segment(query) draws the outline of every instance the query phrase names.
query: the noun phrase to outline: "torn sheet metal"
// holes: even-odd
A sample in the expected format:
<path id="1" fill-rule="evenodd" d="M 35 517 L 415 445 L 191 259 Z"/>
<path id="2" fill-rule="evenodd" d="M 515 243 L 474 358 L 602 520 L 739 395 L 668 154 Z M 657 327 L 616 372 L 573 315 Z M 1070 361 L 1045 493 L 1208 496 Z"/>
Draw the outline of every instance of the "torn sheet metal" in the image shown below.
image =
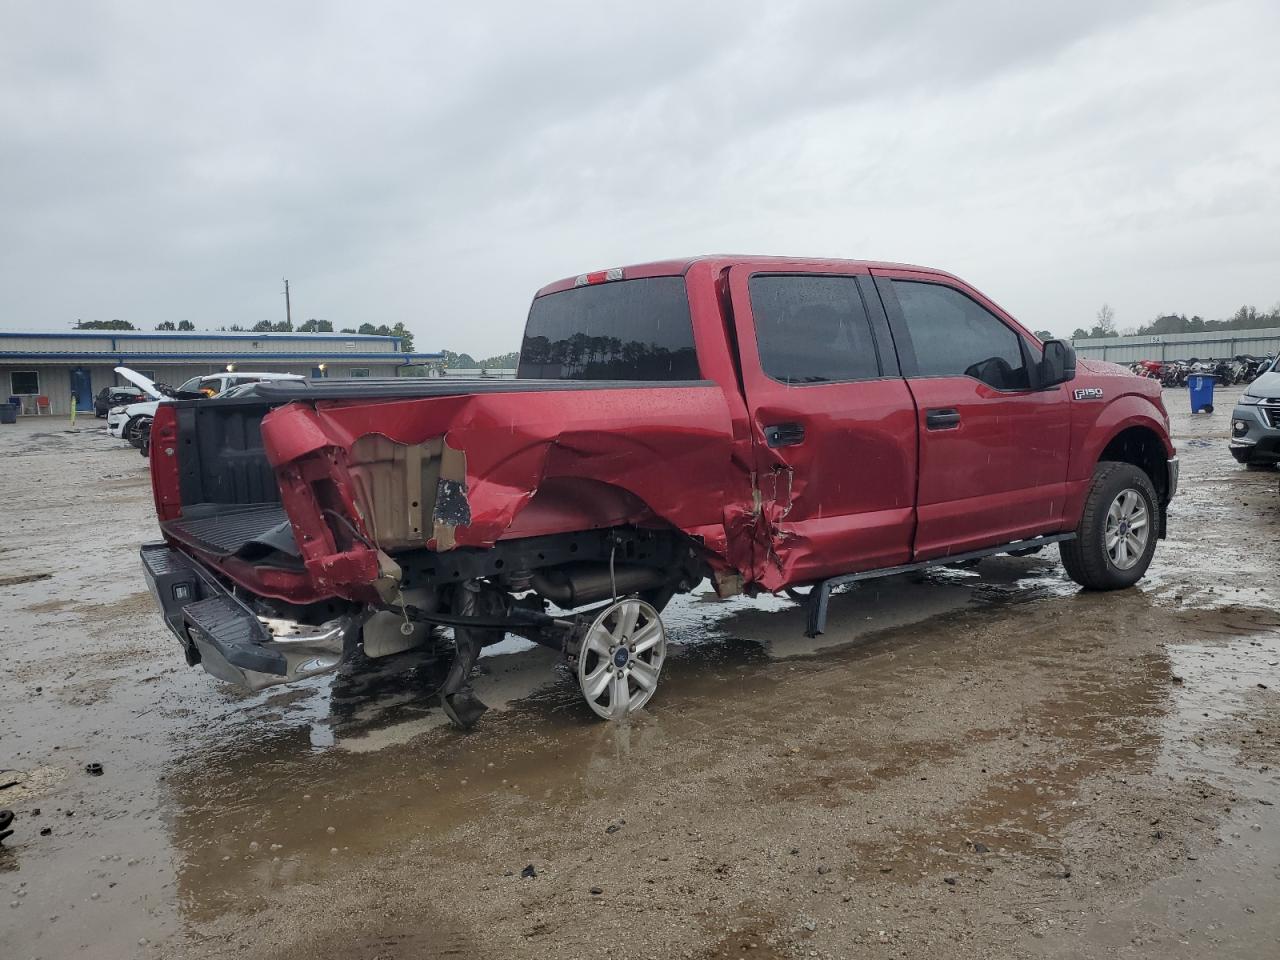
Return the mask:
<path id="1" fill-rule="evenodd" d="M 468 495 L 465 452 L 455 449 L 446 442 L 442 444 L 439 469 L 432 511 L 432 539 L 437 550 L 451 550 L 457 545 L 456 532 L 459 527 L 469 527 L 472 522 L 471 504 Z"/>
<path id="2" fill-rule="evenodd" d="M 262 422 L 263 445 L 279 479 L 283 503 L 295 529 L 307 569 L 335 593 L 355 599 L 369 593 L 379 549 L 486 547 L 507 537 L 578 530 L 617 523 L 668 524 L 701 539 L 713 564 L 751 574 L 751 485 L 734 438 L 727 402 L 719 385 L 692 385 L 498 393 L 367 402 L 340 400 L 288 404 L 271 411 Z"/>

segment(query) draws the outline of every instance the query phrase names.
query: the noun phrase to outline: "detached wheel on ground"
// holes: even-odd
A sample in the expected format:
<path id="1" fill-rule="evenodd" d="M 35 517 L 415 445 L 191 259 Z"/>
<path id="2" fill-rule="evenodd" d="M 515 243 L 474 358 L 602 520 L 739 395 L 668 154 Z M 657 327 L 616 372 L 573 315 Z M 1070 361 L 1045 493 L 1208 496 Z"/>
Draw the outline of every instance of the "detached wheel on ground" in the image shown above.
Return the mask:
<path id="1" fill-rule="evenodd" d="M 1159 517 L 1156 491 L 1147 474 L 1133 464 L 1105 461 L 1098 464 L 1074 540 L 1060 543 L 1060 552 L 1063 564 L 1069 576 L 1083 587 L 1095 590 L 1114 590 L 1131 586 L 1145 574 L 1155 550 Z"/>
<path id="2" fill-rule="evenodd" d="M 625 598 L 612 603 L 601 612 L 583 636 L 577 664 L 577 678 L 584 697 L 593 711 L 603 719 L 620 720 L 644 706 L 655 692 L 666 651 L 665 629 L 657 612 L 651 604 L 636 598 Z"/>

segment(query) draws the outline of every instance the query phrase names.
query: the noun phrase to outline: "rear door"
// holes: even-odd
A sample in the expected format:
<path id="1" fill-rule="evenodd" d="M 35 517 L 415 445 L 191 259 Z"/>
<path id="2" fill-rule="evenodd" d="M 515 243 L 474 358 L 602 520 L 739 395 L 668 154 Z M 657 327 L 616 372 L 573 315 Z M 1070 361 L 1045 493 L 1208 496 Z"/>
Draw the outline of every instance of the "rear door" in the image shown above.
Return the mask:
<path id="1" fill-rule="evenodd" d="M 958 281 L 933 274 L 876 268 L 873 272 L 898 345 L 900 360 L 918 411 L 919 475 L 914 559 L 925 560 L 999 544 L 1060 529 L 1065 498 L 1071 410 L 1065 386 L 1035 389 L 1035 364 L 1040 358 L 1040 346 L 988 300 Z"/>
<path id="2" fill-rule="evenodd" d="M 913 533 L 916 460 L 916 420 L 911 395 L 899 372 L 889 328 L 869 273 L 848 266 L 788 261 L 784 272 L 743 265 L 730 269 L 729 286 L 739 348 L 743 386 L 752 425 L 755 488 L 758 504 L 756 579 L 773 589 L 844 572 L 894 565 L 909 560 Z"/>

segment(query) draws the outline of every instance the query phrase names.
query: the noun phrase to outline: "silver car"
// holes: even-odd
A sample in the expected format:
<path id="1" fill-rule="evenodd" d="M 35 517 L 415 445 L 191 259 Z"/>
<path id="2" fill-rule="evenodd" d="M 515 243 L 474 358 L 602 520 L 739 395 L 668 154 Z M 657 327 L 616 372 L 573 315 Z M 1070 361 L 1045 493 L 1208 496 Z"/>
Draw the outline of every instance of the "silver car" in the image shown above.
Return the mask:
<path id="1" fill-rule="evenodd" d="M 1273 366 L 1272 370 L 1261 375 L 1249 385 L 1233 409 L 1231 427 L 1230 451 L 1237 461 L 1252 466 L 1270 466 L 1280 462 L 1280 372 Z"/>

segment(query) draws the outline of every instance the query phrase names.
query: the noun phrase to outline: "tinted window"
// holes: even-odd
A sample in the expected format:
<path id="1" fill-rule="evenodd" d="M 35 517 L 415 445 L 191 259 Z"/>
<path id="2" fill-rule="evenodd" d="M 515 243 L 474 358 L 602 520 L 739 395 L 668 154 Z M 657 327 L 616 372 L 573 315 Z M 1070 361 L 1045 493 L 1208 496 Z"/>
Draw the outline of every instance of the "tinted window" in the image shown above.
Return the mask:
<path id="1" fill-rule="evenodd" d="M 919 376 L 970 376 L 998 389 L 1027 389 L 1029 380 L 1017 334 L 989 311 L 957 290 L 933 283 L 894 281 L 893 287 L 905 318 L 916 356 Z"/>
<path id="2" fill-rule="evenodd" d="M 11 393 L 15 395 L 32 395 L 39 394 L 39 377 L 37 371 L 12 371 L 10 375 L 11 380 L 10 385 Z"/>
<path id="3" fill-rule="evenodd" d="M 536 298 L 531 308 L 520 355 L 518 374 L 519 378 L 585 380 L 691 380 L 700 378 L 684 277 L 657 277 L 584 286 Z"/>
<path id="4" fill-rule="evenodd" d="M 880 375 L 874 341 L 855 277 L 807 275 L 803 276 L 759 275 L 750 278 L 749 288 L 761 366 L 769 377 L 784 383 L 797 384 L 846 381 L 875 378 Z"/>

